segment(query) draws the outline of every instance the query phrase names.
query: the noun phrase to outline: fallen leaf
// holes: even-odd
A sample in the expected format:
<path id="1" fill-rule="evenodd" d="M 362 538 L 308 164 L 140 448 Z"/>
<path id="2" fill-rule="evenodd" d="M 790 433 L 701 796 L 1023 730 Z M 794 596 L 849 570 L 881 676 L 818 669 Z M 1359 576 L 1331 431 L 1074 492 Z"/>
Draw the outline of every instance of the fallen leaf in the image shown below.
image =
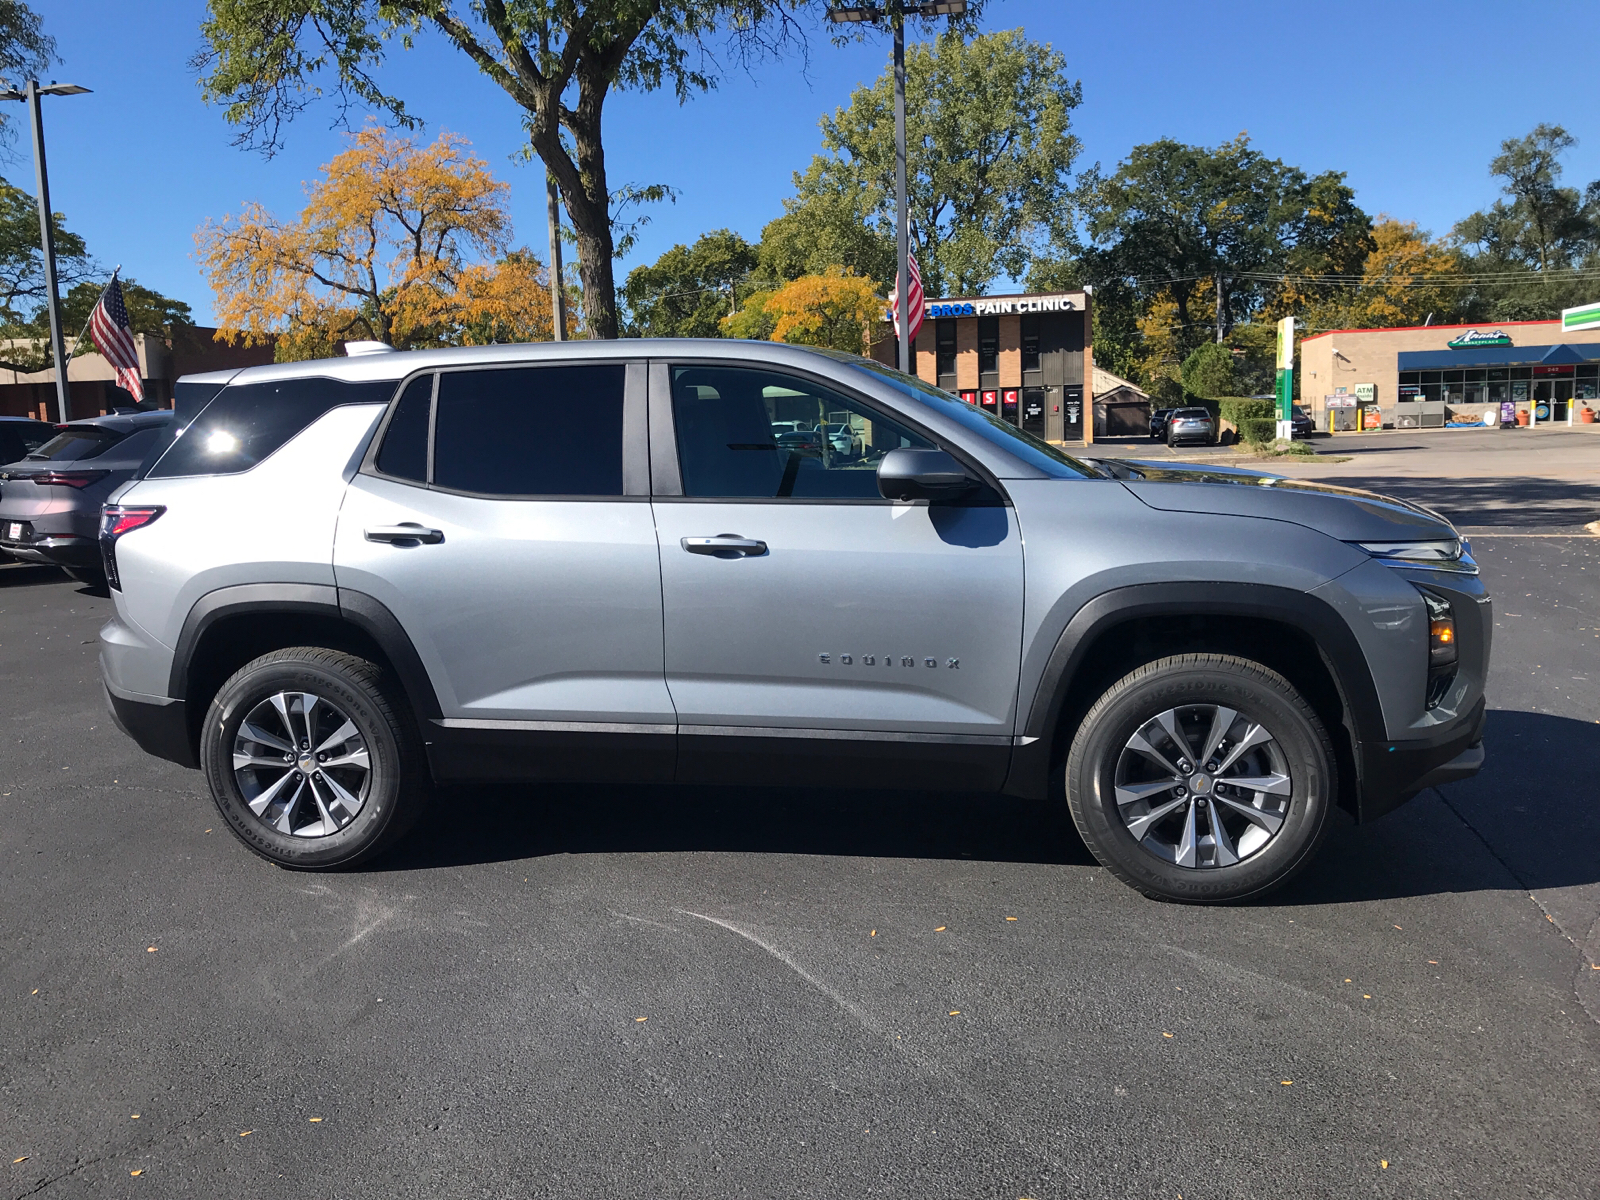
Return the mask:
<path id="1" fill-rule="evenodd" d="M 1439 965 L 1437 960 L 1427 960 L 1429 965 Z"/>
<path id="2" fill-rule="evenodd" d="M 1397 925 L 1392 926 L 1397 930 L 1401 930 L 1402 927 L 1401 927 Z"/>
<path id="3" fill-rule="evenodd" d="M 247 1130 L 242 1132 L 237 1136 L 242 1137 L 249 1136 L 254 1130 Z"/>
<path id="4" fill-rule="evenodd" d="M 210 829 L 203 831 L 207 834 L 211 833 L 214 830 Z"/>
<path id="5" fill-rule="evenodd" d="M 140 1114 L 138 1113 L 131 1114 L 130 1119 L 140 1119 Z"/>
<path id="6" fill-rule="evenodd" d="M 1174 1037 L 1173 1033 L 1167 1032 L 1163 1032 L 1163 1037 L 1170 1039 Z"/>
<path id="7" fill-rule="evenodd" d="M 1353 982 L 1352 981 L 1352 980 L 1348 978 L 1347 978 L 1343 981 L 1347 983 Z"/>
<path id="8" fill-rule="evenodd" d="M 33 995 L 37 995 L 39 991 L 39 989 L 33 989 L 31 994 Z"/>
<path id="9" fill-rule="evenodd" d="M 636 1023 L 641 1023 L 647 1021 L 648 1017 L 646 1016 L 641 1016 L 636 1018 Z"/>
<path id="10" fill-rule="evenodd" d="M 1363 997 L 1364 999 L 1368 999 L 1372 998 L 1370 994 L 1364 994 Z"/>
<path id="11" fill-rule="evenodd" d="M 142 1173 L 142 1169 L 134 1169 L 130 1171 L 130 1176 L 140 1176 Z"/>
<path id="12" fill-rule="evenodd" d="M 1388 1169 L 1389 1164 L 1388 1164 L 1387 1160 L 1380 1160 L 1380 1165 L 1382 1169 Z"/>
<path id="13" fill-rule="evenodd" d="M 869 936 L 875 937 L 877 932 L 875 929 L 870 932 Z"/>
<path id="14" fill-rule="evenodd" d="M 21 1156 L 13 1160 L 13 1165 L 15 1165 L 27 1161 L 30 1156 Z"/>
<path id="15" fill-rule="evenodd" d="M 935 932 L 942 932 L 946 931 L 947 927 L 946 926 L 936 927 Z"/>
<path id="16" fill-rule="evenodd" d="M 1293 1081 L 1291 1080 L 1282 1080 L 1281 1083 L 1284 1086 L 1291 1086 Z"/>
<path id="17" fill-rule="evenodd" d="M 1004 919 L 1009 922 L 1014 922 L 1019 919 L 1014 916 L 1008 916 Z"/>
<path id="18" fill-rule="evenodd" d="M 319 1123 L 323 1121 L 323 1118 L 319 1117 L 312 1117 L 307 1119 L 311 1123 Z"/>
<path id="19" fill-rule="evenodd" d="M 954 1010 L 950 1011 L 948 1015 L 951 1016 L 961 1015 L 961 1010 Z"/>

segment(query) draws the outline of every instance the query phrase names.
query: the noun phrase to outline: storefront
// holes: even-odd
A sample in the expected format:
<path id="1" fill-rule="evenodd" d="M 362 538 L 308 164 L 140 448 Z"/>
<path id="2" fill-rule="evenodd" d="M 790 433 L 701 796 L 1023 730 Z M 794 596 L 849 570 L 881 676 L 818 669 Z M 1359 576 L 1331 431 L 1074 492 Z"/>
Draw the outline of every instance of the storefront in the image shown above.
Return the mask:
<path id="1" fill-rule="evenodd" d="M 1090 296 L 1089 292 L 936 299 L 926 302 L 923 324 L 912 347 L 912 371 L 920 378 L 1049 441 L 1093 439 L 1092 422 L 1084 424 L 1093 402 Z M 873 347 L 873 357 L 893 365 L 898 348 L 891 332 Z"/>
<path id="2" fill-rule="evenodd" d="M 1345 330 L 1311 334 L 1303 339 L 1301 349 L 1301 401 L 1322 428 L 1410 428 L 1517 420 L 1518 409 L 1527 414 L 1521 420 L 1566 422 L 1570 409 L 1594 408 L 1600 400 L 1600 329 L 1563 329 L 1561 320 L 1462 326 L 1430 326 L 1383 330 Z"/>

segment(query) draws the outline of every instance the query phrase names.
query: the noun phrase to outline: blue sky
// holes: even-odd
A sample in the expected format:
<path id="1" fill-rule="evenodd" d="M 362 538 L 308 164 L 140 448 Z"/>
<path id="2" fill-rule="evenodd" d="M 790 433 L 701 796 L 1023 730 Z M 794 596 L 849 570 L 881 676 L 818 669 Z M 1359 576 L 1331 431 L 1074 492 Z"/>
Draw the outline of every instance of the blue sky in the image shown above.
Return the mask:
<path id="1" fill-rule="evenodd" d="M 1138 143 L 1164 136 L 1211 145 L 1247 129 L 1258 149 L 1311 171 L 1345 170 L 1365 210 L 1414 220 L 1438 233 L 1496 196 L 1485 166 L 1503 138 L 1523 134 L 1540 121 L 1564 124 L 1581 142 L 1566 160 L 1566 182 L 1580 186 L 1600 176 L 1600 132 L 1587 63 L 1600 31 L 1600 4 L 1572 2 L 1196 3 L 1164 0 L 990 0 L 986 28 L 1020 28 L 1063 52 L 1085 95 L 1074 121 L 1088 161 L 1113 165 Z M 301 202 L 302 186 L 342 145 L 330 103 L 313 106 L 289 129 L 287 149 L 272 161 L 234 147 L 220 111 L 203 106 L 188 59 L 198 48 L 204 0 L 32 0 L 62 52 L 52 77 L 95 88 L 93 95 L 45 100 L 53 203 L 101 261 L 193 306 L 200 324 L 210 320 L 211 296 L 193 258 L 195 228 L 253 199 L 286 216 Z M 654 207 L 653 221 L 617 274 L 707 230 L 727 226 L 755 239 L 791 192 L 791 176 L 820 148 L 817 121 L 887 63 L 886 41 L 837 50 L 813 25 L 808 70 L 795 57 L 727 78 L 720 88 L 681 107 L 668 95 L 616 94 L 608 104 L 605 131 L 611 185 L 665 183 L 679 189 L 678 203 Z M 521 143 L 517 111 L 504 94 L 435 37 L 423 37 L 414 51 L 397 51 L 383 79 L 431 124 L 466 134 L 498 175 L 510 182 L 517 238 L 545 252 L 542 173 L 510 159 Z M 31 190 L 32 166 L 24 139 L 6 177 Z"/>

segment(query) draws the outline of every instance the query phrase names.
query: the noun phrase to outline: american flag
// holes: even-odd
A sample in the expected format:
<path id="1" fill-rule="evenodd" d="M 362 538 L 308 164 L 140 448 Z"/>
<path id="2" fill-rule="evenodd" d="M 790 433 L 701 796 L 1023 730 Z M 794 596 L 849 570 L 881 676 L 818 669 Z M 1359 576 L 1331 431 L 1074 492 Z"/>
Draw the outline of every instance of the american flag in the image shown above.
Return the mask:
<path id="1" fill-rule="evenodd" d="M 117 278 L 114 274 L 94 310 L 89 323 L 89 328 L 95 344 L 105 359 L 115 367 L 117 384 L 133 395 L 136 401 L 144 399 L 138 357 L 122 292 Z"/>
<path id="2" fill-rule="evenodd" d="M 925 310 L 925 296 L 919 269 L 913 253 L 908 253 L 908 264 L 910 280 L 908 291 L 910 324 L 909 340 L 913 345 L 924 320 Z M 893 299 L 892 309 L 897 337 L 901 327 L 899 292 L 898 286 Z"/>

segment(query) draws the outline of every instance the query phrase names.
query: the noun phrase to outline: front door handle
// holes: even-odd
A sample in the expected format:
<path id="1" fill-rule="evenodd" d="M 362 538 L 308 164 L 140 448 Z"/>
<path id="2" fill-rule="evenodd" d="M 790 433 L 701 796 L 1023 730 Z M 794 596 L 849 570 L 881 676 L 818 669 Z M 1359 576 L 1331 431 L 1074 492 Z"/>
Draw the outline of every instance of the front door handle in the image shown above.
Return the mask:
<path id="1" fill-rule="evenodd" d="M 709 537 L 683 537 L 680 544 L 687 552 L 721 557 L 762 556 L 768 552 L 767 543 L 727 533 Z"/>
<path id="2" fill-rule="evenodd" d="M 386 542 L 392 544 L 407 542 L 415 542 L 423 544 L 436 544 L 444 542 L 444 535 L 441 530 L 428 528 L 416 523 L 407 522 L 396 525 L 365 528 L 365 539 L 375 542 Z"/>

